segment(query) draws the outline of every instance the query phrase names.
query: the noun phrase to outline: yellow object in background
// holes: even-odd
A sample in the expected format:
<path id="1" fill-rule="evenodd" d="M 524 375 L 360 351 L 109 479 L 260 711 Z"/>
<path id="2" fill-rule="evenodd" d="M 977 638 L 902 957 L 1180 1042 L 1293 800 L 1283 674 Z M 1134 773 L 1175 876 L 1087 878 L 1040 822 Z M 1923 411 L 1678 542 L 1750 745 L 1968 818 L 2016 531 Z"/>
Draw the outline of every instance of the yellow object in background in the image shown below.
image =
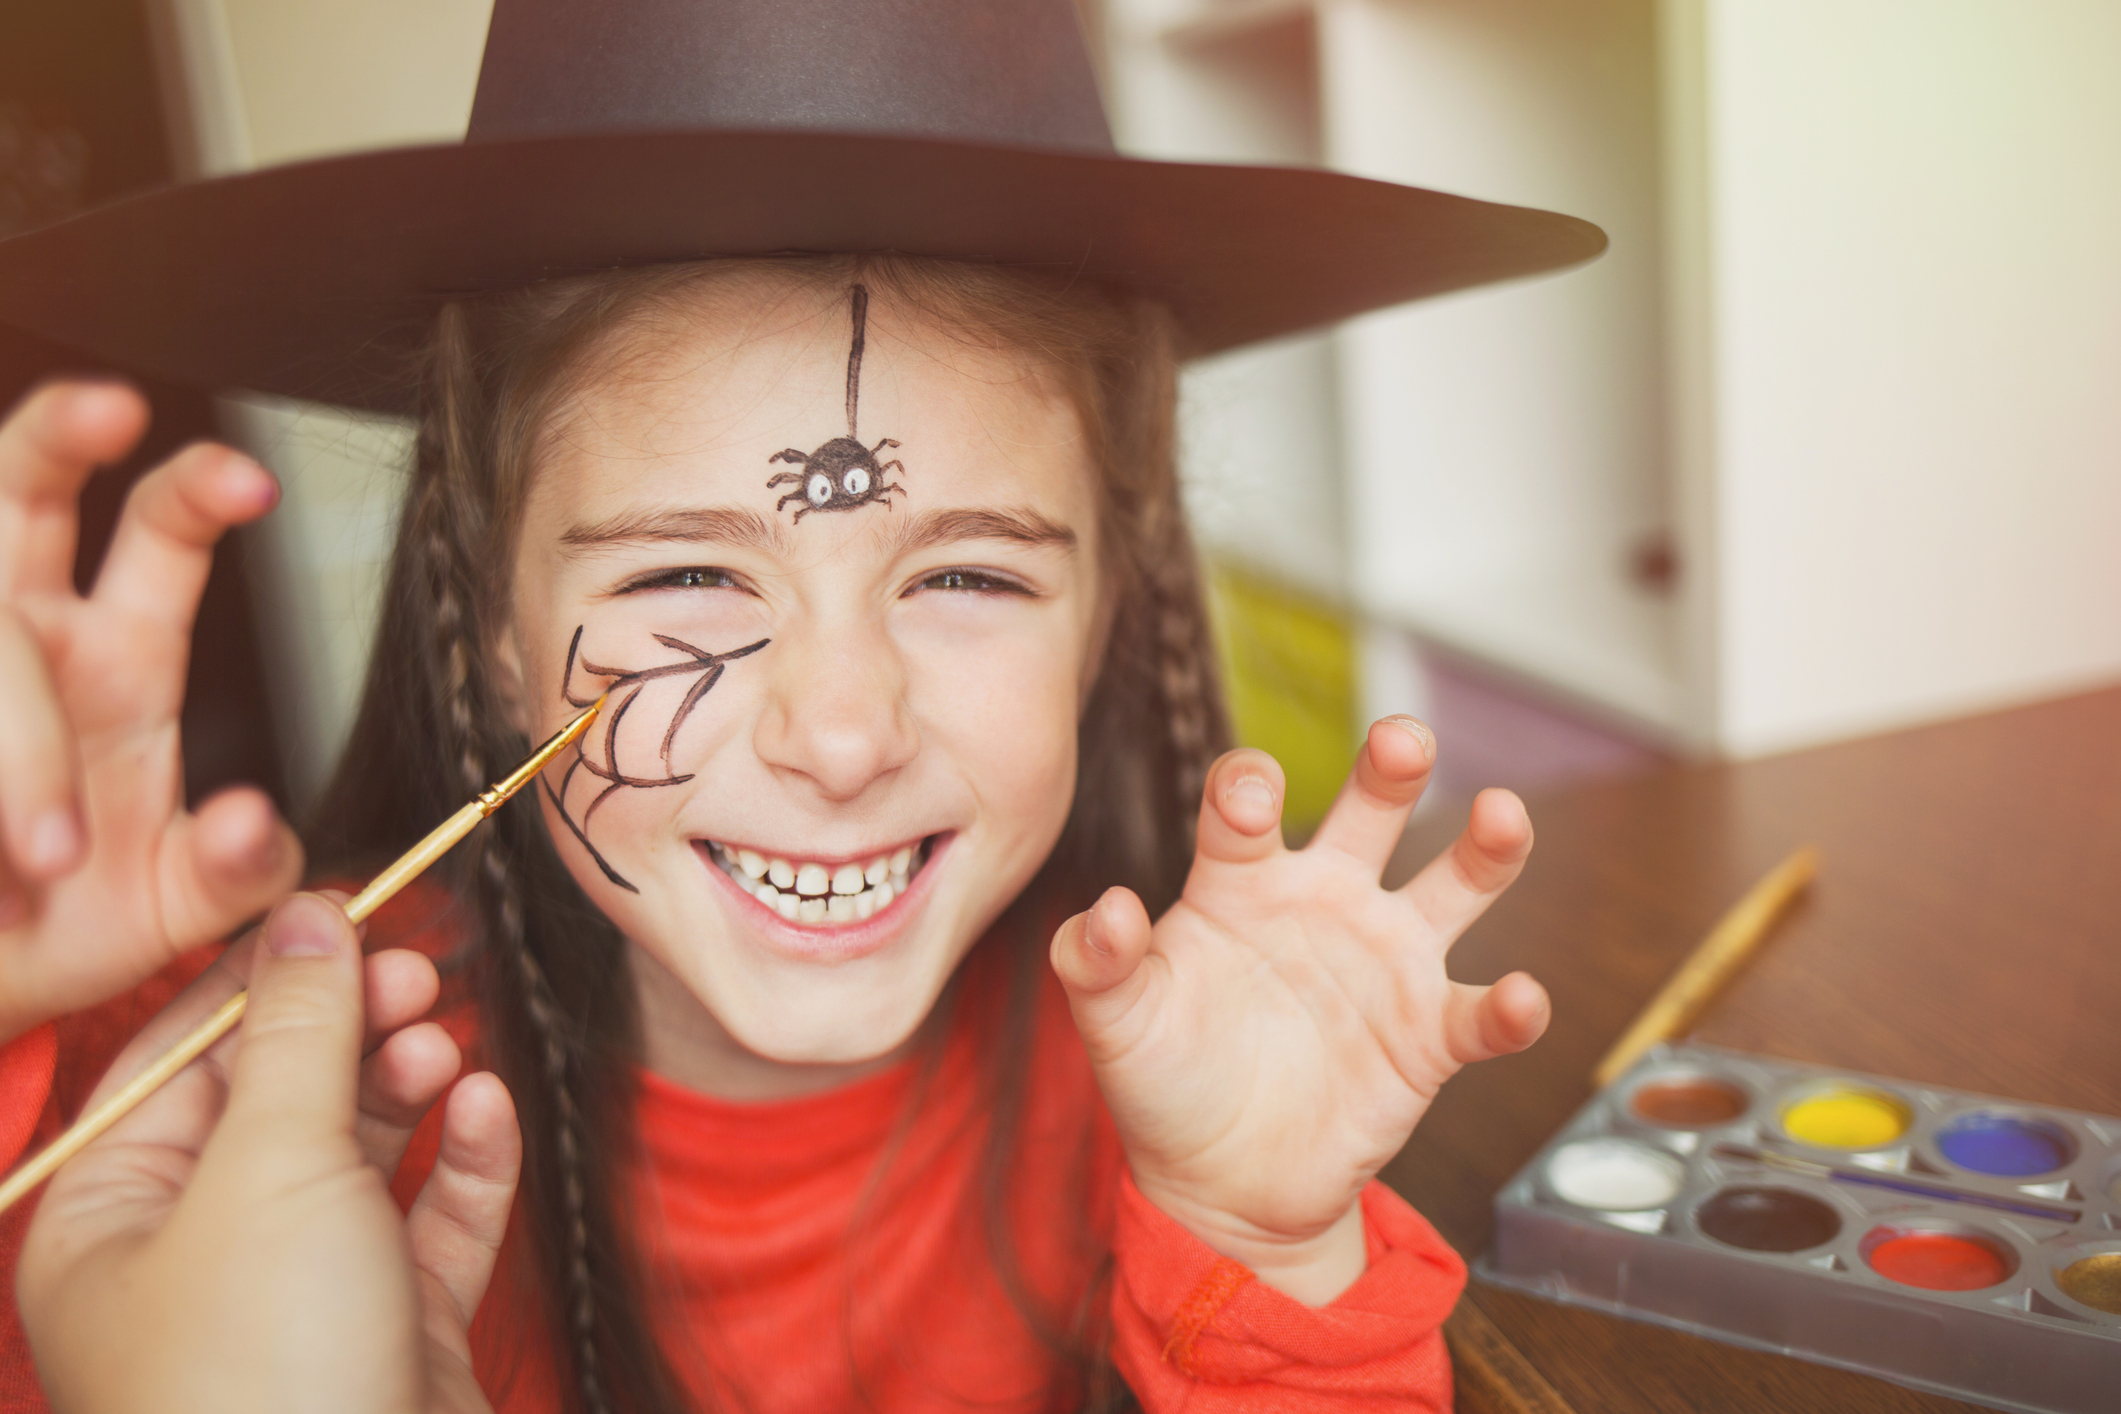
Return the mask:
<path id="1" fill-rule="evenodd" d="M 1227 702 L 1238 742 L 1273 754 L 1286 773 L 1285 831 L 1296 838 L 1307 834 L 1320 822 L 1350 767 L 1357 747 L 1357 667 L 1353 619 L 1315 598 L 1259 575 L 1223 563 L 1210 568 L 1210 607 Z"/>

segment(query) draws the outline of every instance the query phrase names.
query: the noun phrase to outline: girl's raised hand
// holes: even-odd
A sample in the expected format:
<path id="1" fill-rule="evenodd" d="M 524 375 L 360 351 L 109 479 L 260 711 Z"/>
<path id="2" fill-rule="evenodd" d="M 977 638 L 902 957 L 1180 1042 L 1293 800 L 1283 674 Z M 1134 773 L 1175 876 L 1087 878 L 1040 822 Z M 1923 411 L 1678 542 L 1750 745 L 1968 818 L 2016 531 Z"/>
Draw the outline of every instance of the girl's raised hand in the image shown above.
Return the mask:
<path id="1" fill-rule="evenodd" d="M 302 873 L 301 847 L 261 791 L 223 791 L 193 815 L 184 809 L 179 723 L 193 621 L 220 534 L 267 512 L 277 500 L 278 486 L 264 468 L 226 448 L 201 443 L 181 452 L 135 485 L 91 594 L 77 594 L 72 575 L 82 486 L 95 469 L 124 457 L 145 431 L 148 409 L 140 395 L 117 384 L 49 384 L 28 397 L 0 426 L 0 735 L 0 1040 L 125 991 L 189 948 L 221 937 L 289 891 Z"/>
<path id="2" fill-rule="evenodd" d="M 1252 749 L 1225 754 L 1208 774 L 1196 857 L 1181 900 L 1153 927 L 1136 895 L 1116 888 L 1057 934 L 1051 951 L 1142 1194 L 1220 1253 L 1248 1264 L 1266 1282 L 1316 1305 L 1336 1297 L 1365 1267 L 1359 1191 L 1400 1149 L 1445 1080 L 1467 1064 L 1531 1045 L 1550 1015 L 1545 990 L 1521 972 L 1483 988 L 1450 981 L 1443 966 L 1450 945 L 1519 874 L 1533 839 L 1523 805 L 1507 790 L 1482 792 L 1461 837 L 1400 890 L 1384 891 L 1380 875 L 1433 764 L 1433 737 L 1410 717 L 1374 723 L 1350 777 L 1310 845 L 1286 849 L 1279 830 L 1284 778 L 1273 758 Z"/>
<path id="3" fill-rule="evenodd" d="M 273 1414 L 295 1408 L 323 1414 L 485 1410 L 466 1335 L 506 1229 L 521 1150 L 509 1094 L 491 1074 L 468 1077 L 449 1095 L 437 1162 L 410 1213 L 401 1216 L 388 1187 L 410 1127 L 458 1073 L 460 1053 L 439 1025 L 417 1021 L 435 1001 L 439 979 L 425 957 L 391 950 L 365 958 L 334 900 L 299 894 L 275 911 L 255 952 L 250 939 L 232 948 L 127 1048 L 94 1098 L 120 1083 L 247 981 L 252 995 L 244 1023 L 64 1167 L 43 1196 L 17 1268 L 19 1307 L 52 1406 L 92 1414 Z"/>

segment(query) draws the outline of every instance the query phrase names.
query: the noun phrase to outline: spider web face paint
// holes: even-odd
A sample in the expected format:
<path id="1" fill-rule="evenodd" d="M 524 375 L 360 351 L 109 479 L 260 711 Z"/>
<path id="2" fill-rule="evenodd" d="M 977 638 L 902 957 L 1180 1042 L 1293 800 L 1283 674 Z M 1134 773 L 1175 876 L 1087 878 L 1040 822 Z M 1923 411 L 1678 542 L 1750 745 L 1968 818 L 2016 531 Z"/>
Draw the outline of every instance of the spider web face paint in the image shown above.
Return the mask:
<path id="1" fill-rule="evenodd" d="M 813 511 L 848 511 L 876 502 L 891 510 L 890 493 L 904 494 L 904 488 L 885 479 L 889 470 L 905 471 L 901 461 L 878 462 L 881 451 L 902 445 L 887 437 L 870 449 L 858 439 L 857 418 L 860 368 L 864 352 L 868 293 L 865 286 L 856 283 L 851 291 L 853 327 L 846 386 L 847 436 L 833 438 L 807 455 L 791 447 L 768 457 L 769 463 L 794 462 L 801 470 L 779 472 L 766 483 L 768 489 L 791 484 L 797 487 L 776 502 L 776 512 L 795 503 L 794 522 Z"/>
<path id="2" fill-rule="evenodd" d="M 725 653 L 711 654 L 675 638 L 656 634 L 657 643 L 686 656 L 680 661 L 643 669 L 610 668 L 579 659 L 584 675 L 610 680 L 606 692 L 618 700 L 606 727 L 601 762 L 589 754 L 585 738 L 573 746 L 574 755 L 556 792 L 547 781 L 544 786 L 559 815 L 610 882 L 636 894 L 638 888 L 619 874 L 591 842 L 587 832 L 593 814 L 604 801 L 623 788 L 646 789 L 684 784 L 694 779 L 694 773 L 676 774 L 671 764 L 671 751 L 681 727 L 723 674 L 725 664 L 759 651 L 771 641 L 766 639 Z M 664 731 L 659 752 L 664 774 L 660 777 L 629 776 L 618 767 L 618 742 L 629 711 L 649 682 L 688 674 L 695 675 Z M 562 685 L 562 698 L 571 706 L 586 707 L 595 701 L 597 694 L 579 697 L 571 690 L 584 626 L 578 626 L 569 645 Z M 605 782 L 576 819 L 569 811 L 570 790 L 579 771 Z"/>

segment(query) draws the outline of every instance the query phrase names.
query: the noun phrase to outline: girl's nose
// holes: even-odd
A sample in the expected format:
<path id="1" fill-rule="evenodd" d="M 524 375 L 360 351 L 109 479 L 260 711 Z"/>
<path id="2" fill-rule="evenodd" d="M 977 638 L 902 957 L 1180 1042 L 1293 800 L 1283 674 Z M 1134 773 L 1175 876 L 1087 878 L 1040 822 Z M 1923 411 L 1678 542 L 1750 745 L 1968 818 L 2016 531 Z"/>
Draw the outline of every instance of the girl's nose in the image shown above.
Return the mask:
<path id="1" fill-rule="evenodd" d="M 814 619 L 800 629 L 780 635 L 769 681 L 770 697 L 755 734 L 755 751 L 774 770 L 807 778 L 826 800 L 848 801 L 912 760 L 919 747 L 919 736 L 906 705 L 902 665 L 880 624 L 849 621 L 827 627 Z"/>

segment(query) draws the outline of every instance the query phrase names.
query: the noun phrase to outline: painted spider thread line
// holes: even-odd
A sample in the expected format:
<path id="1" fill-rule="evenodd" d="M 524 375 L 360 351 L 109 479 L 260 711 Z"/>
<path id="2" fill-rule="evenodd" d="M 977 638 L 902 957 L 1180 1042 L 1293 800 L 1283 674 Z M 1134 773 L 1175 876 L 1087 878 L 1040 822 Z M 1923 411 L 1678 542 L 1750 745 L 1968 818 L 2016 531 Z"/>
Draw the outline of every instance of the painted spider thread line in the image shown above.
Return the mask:
<path id="1" fill-rule="evenodd" d="M 621 788 L 652 788 L 683 784 L 694 779 L 696 773 L 676 774 L 669 759 L 677 734 L 696 707 L 721 676 L 727 663 L 761 650 L 771 641 L 766 639 L 726 653 L 712 654 L 667 635 L 653 635 L 659 644 L 687 655 L 687 660 L 640 670 L 609 669 L 578 656 L 584 626 L 578 626 L 570 643 L 562 683 L 562 698 L 571 706 L 588 707 L 596 697 L 577 698 L 570 689 L 577 660 L 586 675 L 611 679 L 606 695 L 629 689 L 612 714 L 605 732 L 604 762 L 594 760 L 579 741 L 557 792 L 546 782 L 545 789 L 560 817 L 610 882 L 637 894 L 638 888 L 619 874 L 590 841 L 585 830 L 597 807 Z M 626 714 L 649 682 L 686 673 L 699 674 L 676 709 L 662 739 L 659 754 L 666 774 L 661 778 L 634 776 L 619 769 L 616 744 Z M 576 819 L 565 804 L 577 772 L 585 769 L 606 784 Z"/>
<path id="2" fill-rule="evenodd" d="M 876 501 L 892 511 L 891 493 L 905 494 L 903 486 L 885 479 L 890 470 L 905 471 L 902 461 L 877 462 L 877 457 L 885 448 L 902 446 L 897 439 L 883 438 L 873 449 L 861 443 L 858 434 L 858 406 L 860 370 L 866 346 L 867 288 L 857 283 L 851 287 L 852 329 L 846 384 L 847 436 L 832 438 L 810 453 L 789 447 L 768 457 L 769 465 L 788 461 L 801 469 L 777 473 L 766 482 L 767 489 L 791 484 L 796 488 L 776 501 L 776 514 L 793 502 L 798 503 L 793 522 L 814 511 L 848 511 Z"/>

